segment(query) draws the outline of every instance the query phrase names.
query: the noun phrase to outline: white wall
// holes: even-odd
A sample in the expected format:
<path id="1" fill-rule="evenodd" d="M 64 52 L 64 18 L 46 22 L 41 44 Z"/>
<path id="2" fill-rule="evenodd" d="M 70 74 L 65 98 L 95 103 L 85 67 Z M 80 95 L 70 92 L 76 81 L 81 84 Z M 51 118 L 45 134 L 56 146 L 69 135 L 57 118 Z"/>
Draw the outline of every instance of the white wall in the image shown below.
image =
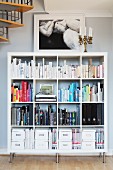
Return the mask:
<path id="1" fill-rule="evenodd" d="M 16 51 L 16 52 L 20 51 L 23 52 L 28 51 L 33 51 L 33 13 L 28 13 L 24 14 L 24 22 L 25 26 L 22 28 L 10 29 L 9 34 L 10 43 L 6 44 L 0 44 L 0 148 L 6 148 L 7 146 L 7 52 L 12 52 Z M 113 90 L 112 92 L 113 86 L 112 88 L 113 80 L 113 75 L 112 77 L 113 71 L 113 67 L 112 46 L 112 39 L 113 37 L 111 36 L 113 31 L 112 24 L 113 21 L 112 18 L 86 18 L 86 25 L 87 27 L 91 26 L 93 29 L 93 33 L 94 37 L 93 41 L 93 45 L 88 45 L 88 51 L 94 51 L 98 52 L 103 51 L 107 51 L 109 55 L 108 62 L 108 113 L 108 117 L 109 123 L 108 121 L 109 129 L 109 133 L 108 131 L 109 137 L 109 148 L 113 150 L 113 141 L 112 143 L 113 135 L 112 131 L 113 127 L 112 121 L 113 119 L 113 106 L 112 102 L 113 98 Z"/>

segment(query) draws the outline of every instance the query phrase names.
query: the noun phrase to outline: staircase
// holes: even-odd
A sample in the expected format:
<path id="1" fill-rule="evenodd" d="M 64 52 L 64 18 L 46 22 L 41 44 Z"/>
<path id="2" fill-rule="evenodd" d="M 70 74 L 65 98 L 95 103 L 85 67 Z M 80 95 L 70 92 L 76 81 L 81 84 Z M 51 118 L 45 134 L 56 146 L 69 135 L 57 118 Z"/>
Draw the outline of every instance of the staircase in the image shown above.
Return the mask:
<path id="1" fill-rule="evenodd" d="M 23 21 L 23 13 L 28 11 L 32 9 L 33 9 L 33 0 L 0 0 L 0 42 L 7 42 L 9 41 L 8 36 L 8 29 L 11 28 L 21 27 L 24 26 Z"/>

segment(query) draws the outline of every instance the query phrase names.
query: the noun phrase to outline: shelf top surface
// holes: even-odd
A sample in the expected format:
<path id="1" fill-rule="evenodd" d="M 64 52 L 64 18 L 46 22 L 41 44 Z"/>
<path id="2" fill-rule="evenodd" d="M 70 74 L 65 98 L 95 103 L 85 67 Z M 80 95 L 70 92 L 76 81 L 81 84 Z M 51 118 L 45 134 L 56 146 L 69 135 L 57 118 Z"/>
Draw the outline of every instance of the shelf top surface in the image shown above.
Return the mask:
<path id="1" fill-rule="evenodd" d="M 0 42 L 8 42 L 9 40 L 8 39 L 1 36 L 0 37 Z"/>
<path id="2" fill-rule="evenodd" d="M 12 28 L 21 27 L 25 25 L 23 24 L 22 24 L 15 22 L 3 19 L 0 19 L 0 27 L 5 27 Z"/>
<path id="3" fill-rule="evenodd" d="M 11 56 L 23 56 L 21 57 L 28 56 L 44 56 L 42 57 L 49 56 L 47 57 L 54 56 L 58 56 L 56 55 L 61 56 L 89 56 L 87 57 L 98 56 L 96 57 L 101 56 L 105 56 L 103 55 L 107 56 L 107 52 L 90 52 L 84 53 L 80 52 L 68 51 L 59 52 L 49 51 L 42 51 L 44 52 L 38 51 L 40 52 L 9 52 L 7 53 Z"/>
<path id="4" fill-rule="evenodd" d="M 0 10 L 5 11 L 5 10 L 11 12 L 12 11 L 25 12 L 29 11 L 29 10 L 33 9 L 33 6 L 24 4 L 20 4 L 8 2 L 0 2 Z"/>

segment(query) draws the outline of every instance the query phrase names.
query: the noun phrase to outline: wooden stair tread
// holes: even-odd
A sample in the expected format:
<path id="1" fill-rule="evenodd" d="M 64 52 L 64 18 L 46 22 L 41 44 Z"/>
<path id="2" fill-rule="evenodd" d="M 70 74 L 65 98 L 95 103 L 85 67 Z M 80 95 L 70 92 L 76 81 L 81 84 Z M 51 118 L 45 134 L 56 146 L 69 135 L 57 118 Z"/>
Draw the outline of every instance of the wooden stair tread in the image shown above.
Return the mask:
<path id="1" fill-rule="evenodd" d="M 8 42 L 9 40 L 8 39 L 1 36 L 0 37 L 0 42 Z"/>
<path id="2" fill-rule="evenodd" d="M 8 2 L 0 2 L 0 10 L 14 11 L 22 12 L 26 12 L 34 8 L 32 7 L 34 6 L 24 4 L 20 4 Z"/>
<path id="3" fill-rule="evenodd" d="M 25 25 L 23 24 L 21 24 L 13 21 L 2 19 L 0 19 L 0 27 L 4 27 L 11 28 L 21 27 Z"/>

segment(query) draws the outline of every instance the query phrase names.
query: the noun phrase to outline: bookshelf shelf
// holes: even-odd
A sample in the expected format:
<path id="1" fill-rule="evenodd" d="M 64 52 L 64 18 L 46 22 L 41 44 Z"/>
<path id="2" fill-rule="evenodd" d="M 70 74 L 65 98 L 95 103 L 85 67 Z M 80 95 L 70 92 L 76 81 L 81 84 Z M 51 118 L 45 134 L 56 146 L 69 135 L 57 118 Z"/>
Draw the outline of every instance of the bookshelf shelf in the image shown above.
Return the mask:
<path id="1" fill-rule="evenodd" d="M 75 80 L 76 81 L 81 80 L 81 78 L 58 78 L 59 81 L 67 80 L 71 81 L 69 80 Z"/>
<path id="2" fill-rule="evenodd" d="M 101 104 L 105 102 L 95 102 L 91 101 L 89 102 L 81 102 L 84 103 L 90 103 L 88 104 L 94 103 L 99 104 L 100 103 Z"/>
<path id="3" fill-rule="evenodd" d="M 22 126 L 18 125 L 20 126 L 15 125 L 11 125 L 12 128 L 33 128 L 33 125 L 20 125 Z"/>
<path id="4" fill-rule="evenodd" d="M 54 128 L 55 127 L 56 129 L 57 125 L 35 125 L 35 128 Z"/>
<path id="5" fill-rule="evenodd" d="M 71 51 L 62 53 L 50 52 L 40 52 L 36 53 L 32 52 L 20 53 L 8 53 L 8 125 L 8 149 L 9 153 L 16 153 L 53 154 L 68 153 L 66 154 L 74 153 L 72 154 L 83 153 L 103 153 L 107 152 L 107 80 L 107 53 L 76 53 Z M 21 139 L 15 138 L 18 133 Z M 55 101 L 46 101 L 47 98 Z"/>
<path id="6" fill-rule="evenodd" d="M 94 80 L 104 80 L 104 78 L 80 78 L 83 80 L 91 80 L 89 81 Z"/>
<path id="7" fill-rule="evenodd" d="M 60 104 L 80 104 L 80 102 L 57 102 Z"/>
<path id="8" fill-rule="evenodd" d="M 55 81 L 53 80 L 57 81 L 57 79 L 52 78 L 54 79 L 49 78 L 51 79 L 47 78 L 34 78 L 34 80 L 39 81 L 44 81 L 42 80 L 46 81 L 44 80 L 49 81 Z"/>
<path id="9" fill-rule="evenodd" d="M 11 102 L 11 104 L 33 104 L 35 102 Z"/>
<path id="10" fill-rule="evenodd" d="M 11 78 L 11 80 L 24 80 L 22 81 L 27 80 L 33 80 L 33 78 Z"/>

